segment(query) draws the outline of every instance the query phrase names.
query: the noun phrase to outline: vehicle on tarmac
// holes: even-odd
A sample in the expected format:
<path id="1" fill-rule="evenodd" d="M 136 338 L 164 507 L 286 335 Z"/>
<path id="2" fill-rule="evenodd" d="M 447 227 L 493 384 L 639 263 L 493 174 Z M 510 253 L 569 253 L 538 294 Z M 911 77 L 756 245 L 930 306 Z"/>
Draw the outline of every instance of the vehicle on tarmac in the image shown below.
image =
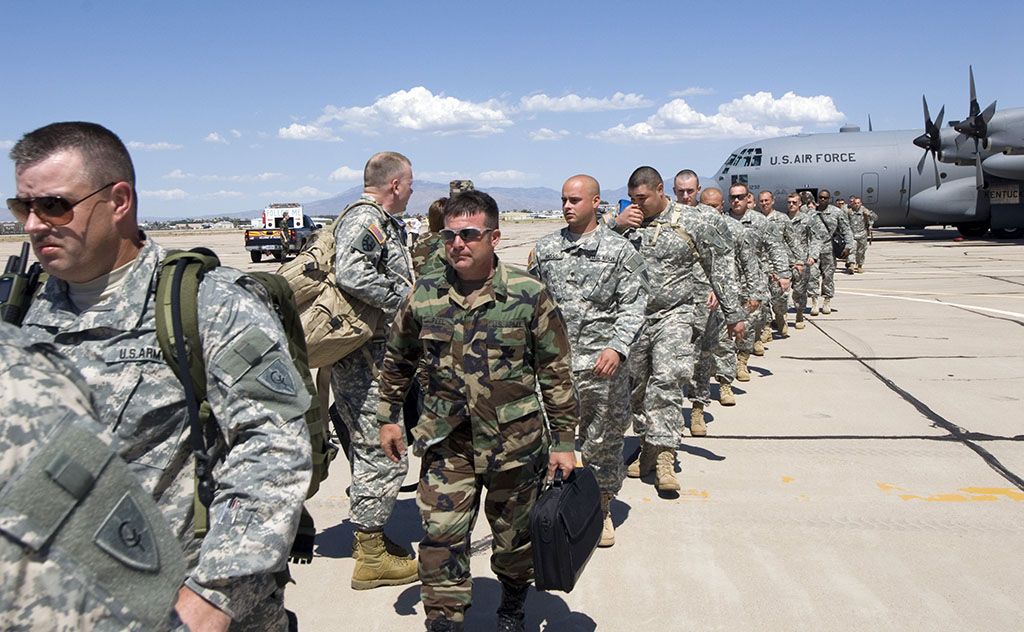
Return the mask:
<path id="1" fill-rule="evenodd" d="M 296 203 L 272 203 L 265 208 L 260 218 L 253 221 L 254 225 L 245 231 L 245 249 L 249 251 L 252 263 L 259 263 L 265 254 L 271 256 L 280 263 L 289 255 L 297 254 L 301 250 L 317 227 L 312 218 L 304 214 L 301 205 Z"/>
<path id="2" fill-rule="evenodd" d="M 753 142 L 736 149 L 713 177 L 713 184 L 725 192 L 732 184 L 745 183 L 752 192 L 767 191 L 774 193 L 777 209 L 783 210 L 788 192 L 808 190 L 816 195 L 818 188 L 829 188 L 835 198 L 856 195 L 878 215 L 874 227 L 923 227 L 935 225 L 954 225 L 963 236 L 980 236 L 991 230 L 996 237 L 1019 237 L 1024 234 L 1024 204 L 1020 195 L 1024 180 L 1024 107 L 996 111 L 995 101 L 982 112 L 977 101 L 973 73 L 971 69 L 969 117 L 942 127 L 944 106 L 933 121 L 924 98 L 924 135 L 919 130 L 873 131 L 862 132 L 858 126 L 845 126 L 836 134 L 802 134 Z M 929 153 L 932 158 L 934 178 L 924 172 Z"/>

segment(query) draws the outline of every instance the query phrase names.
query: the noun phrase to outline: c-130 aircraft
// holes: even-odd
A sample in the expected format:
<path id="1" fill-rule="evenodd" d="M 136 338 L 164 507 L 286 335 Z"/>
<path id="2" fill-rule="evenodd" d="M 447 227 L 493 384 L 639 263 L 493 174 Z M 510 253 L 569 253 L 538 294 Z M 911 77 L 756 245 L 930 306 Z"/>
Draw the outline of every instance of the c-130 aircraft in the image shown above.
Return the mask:
<path id="1" fill-rule="evenodd" d="M 751 192 L 772 191 L 780 211 L 789 192 L 807 190 L 816 195 L 818 188 L 829 188 L 835 197 L 861 196 L 863 204 L 877 213 L 876 227 L 923 227 L 935 225 L 954 225 L 963 236 L 980 236 L 991 230 L 994 236 L 1014 238 L 1024 235 L 1024 206 L 1020 190 L 1024 180 L 1024 107 L 996 111 L 996 101 L 983 111 L 978 106 L 972 67 L 970 75 L 970 107 L 968 117 L 942 128 L 944 106 L 933 122 L 923 96 L 925 130 L 873 131 L 863 132 L 857 126 L 845 126 L 834 134 L 802 134 L 754 142 L 736 149 L 714 177 L 715 184 L 724 191 L 737 182 L 747 184 Z M 931 153 L 934 175 L 925 173 L 925 162 Z"/>

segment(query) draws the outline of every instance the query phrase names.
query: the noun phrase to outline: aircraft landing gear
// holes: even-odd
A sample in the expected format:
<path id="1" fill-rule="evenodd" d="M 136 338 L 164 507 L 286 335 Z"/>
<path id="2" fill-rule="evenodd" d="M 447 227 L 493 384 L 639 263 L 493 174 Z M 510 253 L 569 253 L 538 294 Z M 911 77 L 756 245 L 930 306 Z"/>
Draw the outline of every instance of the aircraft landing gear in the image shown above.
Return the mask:
<path id="1" fill-rule="evenodd" d="M 962 236 L 970 238 L 983 236 L 989 229 L 988 224 L 983 222 L 977 222 L 973 223 L 969 223 L 957 224 L 955 227 Z"/>
<path id="2" fill-rule="evenodd" d="M 1016 228 L 991 229 L 992 236 L 998 239 L 1016 239 L 1024 237 L 1024 228 L 1018 228 Z"/>

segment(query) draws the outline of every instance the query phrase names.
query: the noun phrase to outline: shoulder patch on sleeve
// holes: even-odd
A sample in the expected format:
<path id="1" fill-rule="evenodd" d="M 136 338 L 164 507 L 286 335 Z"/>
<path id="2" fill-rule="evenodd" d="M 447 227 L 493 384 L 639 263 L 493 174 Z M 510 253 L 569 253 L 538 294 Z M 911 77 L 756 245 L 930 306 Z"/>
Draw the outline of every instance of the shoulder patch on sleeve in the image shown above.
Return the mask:
<path id="1" fill-rule="evenodd" d="M 366 230 L 375 238 L 379 245 L 383 245 L 386 240 L 386 237 L 382 230 L 376 223 L 372 223 Z"/>
<path id="2" fill-rule="evenodd" d="M 292 377 L 291 367 L 285 364 L 284 360 L 278 357 L 257 376 L 257 381 L 276 393 L 293 396 L 297 394 L 296 386 Z"/>
<path id="3" fill-rule="evenodd" d="M 387 238 L 382 229 L 376 223 L 372 223 L 357 236 L 353 243 L 353 247 L 367 254 L 373 254 L 384 244 Z"/>

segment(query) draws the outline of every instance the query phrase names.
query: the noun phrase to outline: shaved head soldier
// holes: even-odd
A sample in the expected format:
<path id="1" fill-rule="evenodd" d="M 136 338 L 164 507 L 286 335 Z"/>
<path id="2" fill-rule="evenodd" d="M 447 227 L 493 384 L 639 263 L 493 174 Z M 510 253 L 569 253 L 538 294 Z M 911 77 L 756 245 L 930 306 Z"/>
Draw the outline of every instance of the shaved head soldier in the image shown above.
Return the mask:
<path id="1" fill-rule="evenodd" d="M 758 194 L 761 211 L 781 236 L 789 261 L 792 277 L 801 274 L 804 265 L 803 259 L 798 257 L 795 239 L 788 215 L 781 213 L 774 208 L 775 200 L 771 191 L 763 191 Z M 773 328 L 784 338 L 788 336 L 788 327 L 786 319 L 786 315 L 788 308 L 788 291 L 791 287 L 787 281 L 770 283 L 771 302 L 766 308 L 766 315 L 772 323 Z M 761 341 L 766 342 L 771 341 L 771 329 L 767 327 Z"/>
<path id="2" fill-rule="evenodd" d="M 821 224 L 806 211 L 801 208 L 801 196 L 794 191 L 787 196 L 787 208 L 793 240 L 794 253 L 798 260 L 802 261 L 805 265 L 801 267 L 794 266 L 792 295 L 795 311 L 794 327 L 802 330 L 805 326 L 804 312 L 806 308 L 808 287 L 808 279 L 810 268 L 815 265 L 821 249 L 821 237 L 814 229 L 816 224 Z"/>
<path id="3" fill-rule="evenodd" d="M 723 212 L 723 195 L 720 189 L 714 188 L 709 188 L 702 191 L 700 197 L 700 202 L 715 209 L 720 212 Z"/>
<path id="4" fill-rule="evenodd" d="M 866 253 L 873 224 L 877 220 L 877 216 L 873 211 L 863 206 L 860 196 L 850 196 L 850 205 L 848 211 L 851 228 L 855 241 L 855 252 L 852 258 L 848 255 L 847 268 L 850 272 L 862 273 Z"/>

